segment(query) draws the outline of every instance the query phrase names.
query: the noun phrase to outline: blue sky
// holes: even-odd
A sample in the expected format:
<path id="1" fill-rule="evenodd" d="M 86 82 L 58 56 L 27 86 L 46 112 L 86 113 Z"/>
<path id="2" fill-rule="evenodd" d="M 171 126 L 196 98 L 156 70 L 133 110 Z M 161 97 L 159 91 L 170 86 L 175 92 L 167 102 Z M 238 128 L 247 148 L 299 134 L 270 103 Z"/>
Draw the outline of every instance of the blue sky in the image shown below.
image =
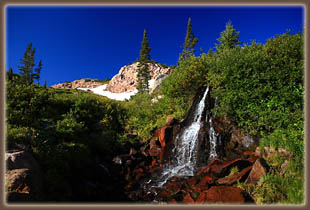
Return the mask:
<path id="1" fill-rule="evenodd" d="M 147 30 L 151 51 L 151 58 L 156 61 L 168 65 L 175 65 L 179 56 L 186 32 L 188 17 L 192 20 L 193 31 L 198 40 L 196 55 L 200 54 L 202 49 L 206 52 L 211 48 L 215 47 L 216 40 L 225 28 L 225 24 L 230 20 L 237 31 L 240 31 L 240 40 L 245 43 L 250 43 L 252 39 L 262 43 L 276 34 L 283 34 L 288 28 L 293 33 L 302 32 L 304 25 L 304 8 L 300 6 L 203 6 L 196 7 L 192 6 L 164 6 L 160 7 L 148 6 L 61 6 L 7 6 L 6 11 L 6 65 L 8 70 L 11 66 L 15 72 L 19 72 L 17 66 L 25 51 L 27 44 L 32 42 L 36 49 L 35 57 L 37 63 L 42 60 L 43 66 L 41 77 L 41 85 L 46 80 L 48 86 L 66 81 L 71 81 L 81 78 L 96 78 L 100 79 L 111 78 L 116 74 L 122 66 L 130 64 L 138 58 L 144 29 Z"/>

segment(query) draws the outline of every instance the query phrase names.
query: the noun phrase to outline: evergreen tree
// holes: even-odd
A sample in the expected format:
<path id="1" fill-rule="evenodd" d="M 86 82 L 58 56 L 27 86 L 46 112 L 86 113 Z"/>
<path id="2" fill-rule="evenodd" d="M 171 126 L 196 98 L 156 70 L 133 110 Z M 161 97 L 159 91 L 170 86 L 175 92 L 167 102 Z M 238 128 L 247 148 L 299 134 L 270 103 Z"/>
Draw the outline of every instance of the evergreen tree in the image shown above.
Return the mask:
<path id="1" fill-rule="evenodd" d="M 13 76 L 13 70 L 11 67 L 7 73 L 7 80 L 10 80 L 8 81 L 12 80 Z"/>
<path id="2" fill-rule="evenodd" d="M 143 38 L 141 47 L 139 61 L 142 62 L 147 62 L 151 61 L 151 58 L 150 53 L 151 49 L 149 45 L 149 42 L 147 38 L 147 33 L 145 29 L 144 31 Z"/>
<path id="3" fill-rule="evenodd" d="M 44 84 L 44 88 L 47 88 L 47 81 L 45 80 Z"/>
<path id="4" fill-rule="evenodd" d="M 42 62 L 41 59 L 38 65 L 38 68 L 36 68 L 34 73 L 32 75 L 33 79 L 36 79 L 38 82 L 39 85 L 40 81 L 40 75 L 42 68 Z"/>
<path id="5" fill-rule="evenodd" d="M 150 78 L 148 67 L 148 64 L 151 60 L 150 52 L 151 48 L 150 49 L 149 43 L 147 37 L 147 33 L 145 29 L 144 32 L 142 43 L 141 45 L 140 56 L 138 62 L 139 62 L 138 67 L 137 77 L 138 87 L 137 86 L 138 91 L 143 93 L 144 92 L 148 91 L 149 87 L 148 82 Z"/>
<path id="6" fill-rule="evenodd" d="M 178 63 L 179 65 L 179 62 L 188 59 L 194 52 L 194 48 L 198 41 L 198 40 L 194 35 L 192 28 L 191 21 L 190 17 L 188 20 L 187 31 L 184 44 L 181 48 L 183 48 L 183 49 L 180 55 Z"/>
<path id="7" fill-rule="evenodd" d="M 32 49 L 32 43 L 29 43 L 24 54 L 24 55 L 23 59 L 20 59 L 20 64 L 18 67 L 20 71 L 20 75 L 25 83 L 30 84 L 34 83 L 33 82 L 33 68 L 35 64 L 34 63 L 34 58 L 35 48 Z"/>
<path id="8" fill-rule="evenodd" d="M 231 21 L 229 21 L 226 25 L 226 29 L 219 35 L 221 35 L 220 38 L 216 39 L 221 43 L 216 45 L 217 50 L 230 49 L 234 48 L 237 45 L 242 43 L 239 40 L 239 33 L 241 32 L 236 31 L 236 30 L 233 26 Z"/>

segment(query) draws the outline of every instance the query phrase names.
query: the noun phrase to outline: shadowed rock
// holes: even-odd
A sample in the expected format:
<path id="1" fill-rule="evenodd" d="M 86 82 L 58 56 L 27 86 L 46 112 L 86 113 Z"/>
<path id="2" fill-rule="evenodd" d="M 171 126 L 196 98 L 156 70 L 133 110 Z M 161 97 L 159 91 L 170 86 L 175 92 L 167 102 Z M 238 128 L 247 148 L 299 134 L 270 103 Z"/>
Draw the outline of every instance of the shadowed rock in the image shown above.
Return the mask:
<path id="1" fill-rule="evenodd" d="M 251 184 L 256 185 L 260 179 L 260 177 L 266 175 L 267 169 L 268 167 L 265 162 L 264 159 L 261 158 L 256 160 L 248 177 L 245 181 L 246 184 Z"/>

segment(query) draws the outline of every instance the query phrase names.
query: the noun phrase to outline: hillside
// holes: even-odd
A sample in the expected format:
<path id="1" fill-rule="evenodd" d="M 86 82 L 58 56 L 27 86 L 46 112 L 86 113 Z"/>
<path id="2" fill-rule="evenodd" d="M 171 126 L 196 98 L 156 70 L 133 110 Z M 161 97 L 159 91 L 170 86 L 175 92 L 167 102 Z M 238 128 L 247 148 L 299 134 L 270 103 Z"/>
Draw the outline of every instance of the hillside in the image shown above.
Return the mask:
<path id="1" fill-rule="evenodd" d="M 303 74 L 304 66 L 303 33 L 292 34 L 288 32 L 268 39 L 265 44 L 253 42 L 248 44 L 241 45 L 238 35 L 231 24 L 226 24 L 226 30 L 222 32 L 215 50 L 196 56 L 191 48 L 184 48 L 174 70 L 156 63 L 148 63 L 150 49 L 146 46 L 146 53 L 141 55 L 143 63 L 137 74 L 137 63 L 122 67 L 119 72 L 107 83 L 92 79 L 82 79 L 49 87 L 39 85 L 39 71 L 25 71 L 19 74 L 7 73 L 6 163 L 8 167 L 6 174 L 6 194 L 9 202 L 117 202 L 168 204 L 223 204 L 297 204 L 302 205 L 305 201 L 304 182 L 304 93 Z M 150 90 L 145 86 L 137 91 L 143 80 L 150 83 Z M 31 44 L 27 49 L 30 59 L 33 53 Z M 141 82 L 137 83 L 139 73 Z"/>
<path id="2" fill-rule="evenodd" d="M 128 100 L 134 95 L 138 92 L 137 89 L 138 84 L 137 79 L 137 75 L 139 62 L 135 62 L 134 64 L 128 65 L 121 68 L 118 73 L 109 81 L 104 84 L 95 79 L 84 79 L 76 80 L 72 82 L 68 82 L 57 84 L 50 87 L 57 88 L 63 88 L 67 89 L 69 88 L 82 90 L 86 91 L 90 91 L 96 94 L 100 95 L 105 96 L 111 99 L 123 101 L 124 100 Z M 170 72 L 170 68 L 167 68 L 160 64 L 154 62 L 152 63 L 148 63 L 148 67 L 150 76 L 149 85 L 151 93 L 159 87 L 164 78 L 168 76 Z"/>

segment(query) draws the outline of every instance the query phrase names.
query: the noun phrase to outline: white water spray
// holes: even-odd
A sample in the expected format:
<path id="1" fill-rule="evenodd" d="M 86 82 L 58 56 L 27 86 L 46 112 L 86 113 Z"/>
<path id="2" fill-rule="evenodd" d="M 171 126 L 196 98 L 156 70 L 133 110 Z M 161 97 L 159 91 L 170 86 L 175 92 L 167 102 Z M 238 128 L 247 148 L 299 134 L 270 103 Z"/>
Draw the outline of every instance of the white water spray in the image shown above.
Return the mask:
<path id="1" fill-rule="evenodd" d="M 197 155 L 198 137 L 199 131 L 201 127 L 201 122 L 202 114 L 206 106 L 205 101 L 207 95 L 209 90 L 209 86 L 206 90 L 195 111 L 195 115 L 192 124 L 185 128 L 176 138 L 175 148 L 173 150 L 173 154 L 175 158 L 172 163 L 166 166 L 163 171 L 161 175 L 161 180 L 158 185 L 159 187 L 166 183 L 166 182 L 170 177 L 177 176 L 181 177 L 182 176 L 194 176 L 195 167 L 197 164 Z"/>

